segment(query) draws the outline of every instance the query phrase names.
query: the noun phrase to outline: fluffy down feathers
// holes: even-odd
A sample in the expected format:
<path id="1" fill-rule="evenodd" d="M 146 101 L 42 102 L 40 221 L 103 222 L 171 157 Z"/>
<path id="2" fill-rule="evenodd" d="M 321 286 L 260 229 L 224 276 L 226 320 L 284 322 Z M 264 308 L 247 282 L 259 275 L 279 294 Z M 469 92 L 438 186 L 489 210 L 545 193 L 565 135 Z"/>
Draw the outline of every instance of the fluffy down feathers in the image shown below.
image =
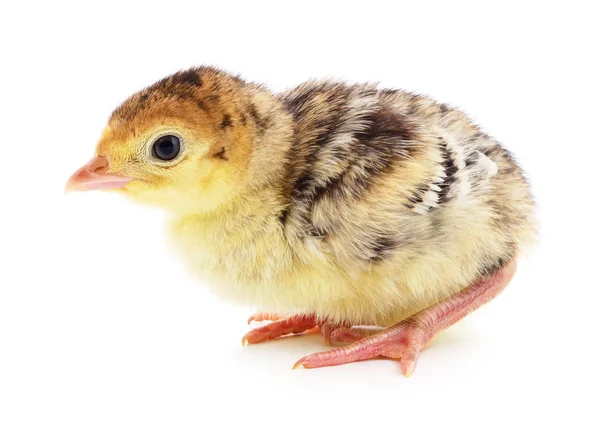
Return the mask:
<path id="1" fill-rule="evenodd" d="M 187 131 L 191 146 L 204 147 L 165 176 L 167 185 L 159 190 L 133 186 L 126 191 L 140 201 L 160 205 L 171 211 L 170 228 L 175 245 L 194 271 L 207 279 L 219 295 L 277 313 L 314 313 L 331 321 L 385 325 L 393 323 L 460 290 L 532 245 L 535 235 L 532 198 L 520 168 L 506 149 L 476 127 L 460 112 L 425 97 L 397 90 L 379 89 L 373 85 L 351 85 L 326 81 L 310 81 L 281 94 L 207 67 L 177 73 L 134 95 L 114 112 L 97 152 L 117 160 L 115 146 L 131 146 L 156 128 L 176 124 Z M 122 154 L 119 165 L 136 164 Z"/>

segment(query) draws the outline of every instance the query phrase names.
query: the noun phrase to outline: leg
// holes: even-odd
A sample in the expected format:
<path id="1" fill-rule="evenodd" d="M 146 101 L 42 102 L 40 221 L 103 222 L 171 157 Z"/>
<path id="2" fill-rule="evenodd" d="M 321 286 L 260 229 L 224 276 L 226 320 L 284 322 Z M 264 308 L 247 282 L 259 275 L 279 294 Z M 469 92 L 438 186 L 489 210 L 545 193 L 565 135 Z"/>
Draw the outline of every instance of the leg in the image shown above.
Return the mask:
<path id="1" fill-rule="evenodd" d="M 311 368 L 336 365 L 383 356 L 391 358 L 400 359 L 400 363 L 406 376 L 411 375 L 414 371 L 419 353 L 428 343 L 435 334 L 449 327 L 464 317 L 471 311 L 476 309 L 498 295 L 509 282 L 514 274 L 517 265 L 512 261 L 490 277 L 474 284 L 462 291 L 439 303 L 429 307 L 409 318 L 379 333 L 364 338 L 347 346 L 326 352 L 322 352 L 304 357 L 295 364 L 294 369 L 300 366 Z"/>
<path id="2" fill-rule="evenodd" d="M 250 331 L 242 338 L 242 345 L 253 344 L 276 338 L 290 334 L 299 334 L 311 329 L 315 328 L 318 324 L 314 315 L 295 315 L 293 316 L 277 320 L 261 327 L 256 328 Z"/>

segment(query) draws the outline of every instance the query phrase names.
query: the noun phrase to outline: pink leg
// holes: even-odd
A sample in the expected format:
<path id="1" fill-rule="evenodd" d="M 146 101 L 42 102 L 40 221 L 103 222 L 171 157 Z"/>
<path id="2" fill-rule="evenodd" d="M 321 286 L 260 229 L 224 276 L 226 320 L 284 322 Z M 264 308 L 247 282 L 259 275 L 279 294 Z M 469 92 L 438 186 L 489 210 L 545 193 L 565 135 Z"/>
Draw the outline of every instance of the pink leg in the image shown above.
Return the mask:
<path id="1" fill-rule="evenodd" d="M 314 316 L 312 315 L 295 315 L 290 317 L 278 320 L 254 329 L 250 331 L 242 338 L 242 345 L 253 344 L 280 337 L 285 335 L 302 333 L 306 331 L 314 328 L 318 325 Z"/>
<path id="2" fill-rule="evenodd" d="M 411 375 L 414 371 L 419 353 L 429 342 L 434 335 L 452 325 L 464 317 L 471 311 L 476 309 L 498 295 L 510 281 L 516 271 L 516 263 L 512 261 L 492 276 L 474 284 L 460 292 L 437 304 L 429 307 L 407 319 L 374 335 L 366 337 L 347 346 L 325 352 L 316 353 L 302 358 L 295 364 L 294 369 L 300 366 L 311 368 L 336 365 L 383 356 L 398 359 L 406 376 Z"/>

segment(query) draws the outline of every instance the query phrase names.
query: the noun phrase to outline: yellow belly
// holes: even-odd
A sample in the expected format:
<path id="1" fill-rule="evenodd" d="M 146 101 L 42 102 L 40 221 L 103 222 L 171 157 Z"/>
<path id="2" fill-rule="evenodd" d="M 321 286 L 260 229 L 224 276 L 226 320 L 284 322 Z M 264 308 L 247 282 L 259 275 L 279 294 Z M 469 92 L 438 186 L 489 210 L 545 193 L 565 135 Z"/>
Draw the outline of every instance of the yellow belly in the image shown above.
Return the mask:
<path id="1" fill-rule="evenodd" d="M 301 313 L 314 313 L 334 321 L 370 325 L 387 325 L 398 321 L 465 288 L 476 279 L 481 269 L 481 258 L 484 254 L 501 256 L 502 243 L 491 230 L 479 229 L 468 223 L 459 224 L 447 234 L 445 247 L 427 247 L 427 253 L 416 254 L 413 248 L 400 249 L 382 263 L 345 262 L 328 253 L 315 242 L 305 241 L 291 246 L 275 226 L 262 231 L 260 236 L 252 235 L 247 231 L 231 230 L 231 235 L 223 235 L 222 230 L 213 230 L 200 220 L 177 220 L 170 228 L 176 248 L 192 270 L 204 280 L 219 296 L 235 302 L 253 306 L 262 311 L 284 314 Z M 477 220 L 472 213 L 454 216 L 458 220 Z"/>

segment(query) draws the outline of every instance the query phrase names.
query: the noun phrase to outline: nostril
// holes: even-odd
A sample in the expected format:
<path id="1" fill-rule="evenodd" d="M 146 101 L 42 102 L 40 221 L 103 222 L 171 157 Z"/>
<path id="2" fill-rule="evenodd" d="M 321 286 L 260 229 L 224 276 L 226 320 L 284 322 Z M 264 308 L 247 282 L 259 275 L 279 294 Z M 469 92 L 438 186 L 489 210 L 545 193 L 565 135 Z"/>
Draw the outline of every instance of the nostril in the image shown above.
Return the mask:
<path id="1" fill-rule="evenodd" d="M 88 169 L 91 173 L 96 174 L 101 174 L 105 173 L 108 169 L 108 163 L 107 159 L 101 156 L 95 156 L 88 164 Z"/>

